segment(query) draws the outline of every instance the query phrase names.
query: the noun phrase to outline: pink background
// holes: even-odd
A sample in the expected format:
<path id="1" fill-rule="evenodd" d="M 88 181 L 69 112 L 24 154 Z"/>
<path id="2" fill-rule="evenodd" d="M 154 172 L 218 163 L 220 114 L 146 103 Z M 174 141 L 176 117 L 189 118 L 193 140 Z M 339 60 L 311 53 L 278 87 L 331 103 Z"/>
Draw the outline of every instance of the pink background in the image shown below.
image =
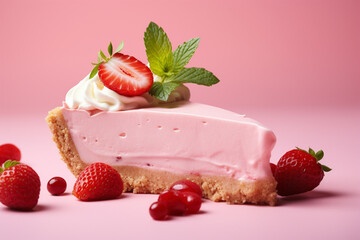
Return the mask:
<path id="1" fill-rule="evenodd" d="M 155 0 L 121 1 L 74 1 L 0 1 L 0 144 L 11 141 L 21 148 L 24 161 L 36 169 L 42 180 L 42 190 L 38 207 L 31 213 L 13 212 L 0 205 L 0 225 L 3 230 L 20 224 L 23 230 L 0 235 L 19 239 L 27 235 L 39 239 L 81 237 L 110 237 L 164 239 L 170 236 L 174 239 L 194 238 L 222 239 L 263 239 L 270 236 L 285 240 L 290 236 L 294 239 L 346 239 L 359 239 L 358 225 L 360 218 L 359 155 L 356 151 L 360 145 L 360 1 L 340 0 L 291 1 L 287 0 L 231 1 L 178 1 Z M 90 72 L 98 49 L 106 50 L 109 40 L 115 44 L 125 40 L 124 52 L 147 62 L 142 34 L 150 21 L 154 21 L 165 29 L 174 47 L 193 37 L 201 37 L 200 46 L 189 65 L 210 69 L 222 82 L 211 88 L 190 85 L 193 100 L 247 114 L 273 129 L 278 139 L 271 161 L 276 162 L 283 153 L 295 146 L 325 150 L 324 163 L 335 169 L 326 175 L 321 185 L 314 192 L 287 199 L 279 198 L 279 207 L 233 206 L 205 201 L 202 214 L 159 222 L 151 221 L 146 209 L 158 196 L 125 194 L 121 199 L 103 202 L 83 203 L 76 201 L 70 193 L 75 180 L 61 161 L 44 120 L 48 110 L 61 104 L 67 91 Z M 50 196 L 46 190 L 46 182 L 54 175 L 62 175 L 69 183 L 67 195 L 58 198 Z"/>
<path id="2" fill-rule="evenodd" d="M 143 34 L 149 22 L 154 21 L 165 29 L 173 43 L 174 47 L 193 37 L 201 37 L 200 46 L 191 62 L 192 66 L 205 67 L 213 72 L 221 81 L 218 86 L 208 89 L 191 85 L 193 100 L 219 106 L 238 106 L 245 109 L 255 107 L 273 108 L 277 107 L 360 106 L 360 26 L 360 2 L 347 0 L 329 1 L 191 1 L 144 1 L 43 1 L 0 1 L 0 28 L 1 32 L 0 49 L 2 57 L 0 60 L 1 72 L 0 104 L 2 112 L 36 111 L 43 112 L 60 104 L 68 90 L 91 71 L 91 62 L 96 61 L 97 51 L 101 48 L 105 51 L 110 40 L 115 44 L 123 40 L 126 44 L 123 52 L 137 57 L 142 61 L 147 62 L 143 40 Z"/>

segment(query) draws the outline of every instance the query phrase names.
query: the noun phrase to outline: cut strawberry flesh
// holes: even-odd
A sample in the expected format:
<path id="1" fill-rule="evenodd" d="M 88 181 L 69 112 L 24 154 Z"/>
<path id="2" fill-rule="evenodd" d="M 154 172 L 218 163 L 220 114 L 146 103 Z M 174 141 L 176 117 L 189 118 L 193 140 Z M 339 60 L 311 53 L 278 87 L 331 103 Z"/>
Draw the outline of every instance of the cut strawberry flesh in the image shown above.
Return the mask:
<path id="1" fill-rule="evenodd" d="M 99 69 L 98 73 L 99 77 L 106 87 L 116 92 L 121 95 L 130 96 L 137 96 L 149 91 L 153 83 L 153 75 L 150 69 L 144 64 L 132 56 L 126 55 L 120 53 L 116 53 L 110 60 L 99 65 Z"/>

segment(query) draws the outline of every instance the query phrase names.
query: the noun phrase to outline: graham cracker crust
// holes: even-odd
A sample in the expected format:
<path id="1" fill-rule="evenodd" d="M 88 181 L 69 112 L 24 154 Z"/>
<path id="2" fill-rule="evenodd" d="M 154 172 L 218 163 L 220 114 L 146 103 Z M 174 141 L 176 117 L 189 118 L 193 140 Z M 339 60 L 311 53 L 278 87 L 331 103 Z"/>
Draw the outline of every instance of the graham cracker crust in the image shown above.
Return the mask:
<path id="1" fill-rule="evenodd" d="M 248 182 L 222 176 L 211 176 L 209 175 L 199 176 L 184 174 L 176 174 L 166 171 L 162 171 L 129 166 L 112 166 L 119 172 L 124 183 L 124 192 L 143 193 L 149 193 L 158 194 L 168 189 L 176 181 L 184 179 L 190 180 L 201 186 L 203 193 L 203 197 L 216 202 L 221 201 L 225 201 L 231 204 L 242 204 L 247 203 L 258 204 L 275 205 L 277 196 L 276 189 L 276 182 L 273 178 Z M 57 107 L 49 112 L 46 120 L 53 135 L 53 139 L 57 146 L 63 161 L 66 163 L 68 168 L 76 177 L 80 174 L 82 170 L 86 168 L 87 164 L 82 161 L 73 142 L 65 120 L 62 114 L 61 108 Z"/>

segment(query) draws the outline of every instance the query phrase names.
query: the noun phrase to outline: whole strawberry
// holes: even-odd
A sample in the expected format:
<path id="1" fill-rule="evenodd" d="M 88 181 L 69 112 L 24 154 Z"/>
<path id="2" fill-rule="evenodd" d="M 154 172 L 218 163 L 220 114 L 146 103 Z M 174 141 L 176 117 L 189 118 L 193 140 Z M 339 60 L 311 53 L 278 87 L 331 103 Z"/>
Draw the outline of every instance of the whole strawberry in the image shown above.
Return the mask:
<path id="1" fill-rule="evenodd" d="M 115 169 L 108 165 L 103 163 L 93 163 L 83 170 L 78 178 L 75 183 L 73 191 L 73 195 L 82 201 L 88 201 L 101 200 L 112 199 L 116 198 L 122 194 L 123 188 L 123 183 L 121 178 L 119 174 Z"/>
<path id="2" fill-rule="evenodd" d="M 1 145 L 0 146 L 0 166 L 8 160 L 19 161 L 21 160 L 21 153 L 18 147 L 13 144 L 9 143 Z"/>
<path id="3" fill-rule="evenodd" d="M 1 177 L 0 175 L 0 202 L 6 206 L 13 209 L 22 210 L 31 210 L 37 205 L 39 197 L 40 191 L 40 180 L 38 175 L 30 166 L 14 161 L 8 161 L 4 163 L 5 170 L 0 168 Z"/>
<path id="4" fill-rule="evenodd" d="M 322 180 L 324 176 L 324 171 L 327 172 L 331 170 L 329 167 L 320 164 L 319 161 L 323 158 L 324 154 L 322 150 L 316 152 L 312 149 L 310 147 L 308 152 L 304 150 L 297 148 L 286 153 L 281 157 L 277 165 L 275 172 L 275 178 L 278 183 L 277 188 L 278 194 L 282 196 L 286 196 L 306 192 L 312 190 L 319 185 Z"/>

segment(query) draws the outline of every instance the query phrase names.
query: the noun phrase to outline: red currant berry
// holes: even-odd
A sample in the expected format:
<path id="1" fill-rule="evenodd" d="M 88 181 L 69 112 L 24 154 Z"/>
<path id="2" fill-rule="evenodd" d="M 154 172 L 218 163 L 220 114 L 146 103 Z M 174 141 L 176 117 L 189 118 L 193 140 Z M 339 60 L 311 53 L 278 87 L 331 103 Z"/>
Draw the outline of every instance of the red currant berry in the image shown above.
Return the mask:
<path id="1" fill-rule="evenodd" d="M 156 202 L 152 203 L 149 209 L 149 212 L 151 216 L 154 220 L 163 220 L 167 218 L 168 212 L 166 207 L 163 203 L 159 202 Z"/>
<path id="2" fill-rule="evenodd" d="M 4 144 L 0 146 L 0 166 L 5 162 L 8 160 L 19 161 L 20 161 L 21 157 L 21 153 L 20 151 L 15 145 L 11 144 Z"/>
<path id="3" fill-rule="evenodd" d="M 183 193 L 183 202 L 184 202 L 186 206 L 186 210 L 185 214 L 194 214 L 199 212 L 202 202 L 201 196 L 200 198 L 198 194 L 191 192 L 185 192 L 187 193 Z"/>
<path id="4" fill-rule="evenodd" d="M 168 190 L 166 191 L 165 191 L 159 195 L 158 202 L 163 203 L 167 209 L 169 215 L 182 215 L 184 214 L 186 210 L 186 206 L 184 201 L 181 199 L 183 198 L 182 193 L 177 191 L 172 190 Z"/>
<path id="5" fill-rule="evenodd" d="M 48 181 L 47 188 L 50 194 L 51 193 L 53 195 L 60 195 L 64 193 L 66 189 L 67 185 L 66 181 L 63 178 L 59 177 L 53 177 Z"/>
<path id="6" fill-rule="evenodd" d="M 182 180 L 175 182 L 170 188 L 170 189 L 182 192 L 193 192 L 197 194 L 201 197 L 202 197 L 202 191 L 200 187 L 195 183 L 189 180 Z"/>

